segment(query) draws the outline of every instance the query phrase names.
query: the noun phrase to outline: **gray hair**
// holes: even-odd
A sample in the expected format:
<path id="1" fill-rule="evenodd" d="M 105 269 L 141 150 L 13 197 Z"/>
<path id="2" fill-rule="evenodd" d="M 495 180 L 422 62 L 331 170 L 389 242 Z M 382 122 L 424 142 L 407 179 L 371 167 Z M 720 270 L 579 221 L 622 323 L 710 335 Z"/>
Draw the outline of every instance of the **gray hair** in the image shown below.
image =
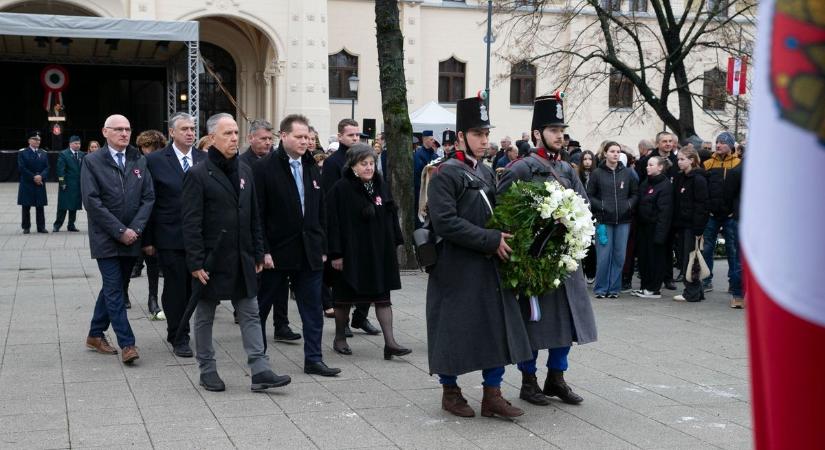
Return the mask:
<path id="1" fill-rule="evenodd" d="M 174 129 L 176 128 L 176 125 L 179 120 L 191 121 L 194 122 L 194 118 L 189 114 L 185 112 L 177 112 L 171 116 L 168 122 L 169 128 Z"/>
<path id="2" fill-rule="evenodd" d="M 261 129 L 271 132 L 273 131 L 273 127 L 271 123 L 263 119 L 256 119 L 251 122 L 248 133 L 250 135 Z"/>
<path id="3" fill-rule="evenodd" d="M 211 116 L 207 119 L 207 130 L 208 134 L 213 134 L 218 123 L 221 119 L 228 118 L 234 120 L 234 118 L 231 114 L 225 113 L 218 113 Z"/>
<path id="4" fill-rule="evenodd" d="M 367 158 L 371 156 L 375 162 L 377 157 L 375 152 L 371 146 L 360 142 L 349 148 L 347 152 L 347 159 L 345 167 L 347 168 L 351 168 Z"/>

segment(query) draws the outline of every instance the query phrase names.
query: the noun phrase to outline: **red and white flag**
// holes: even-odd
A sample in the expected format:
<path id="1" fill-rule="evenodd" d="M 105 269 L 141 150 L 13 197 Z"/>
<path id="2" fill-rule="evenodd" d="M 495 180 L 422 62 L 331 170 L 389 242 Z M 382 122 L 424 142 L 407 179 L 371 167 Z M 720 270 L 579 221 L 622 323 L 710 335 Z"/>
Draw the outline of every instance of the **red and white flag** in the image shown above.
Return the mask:
<path id="1" fill-rule="evenodd" d="M 734 57 L 729 57 L 728 61 L 727 82 L 726 87 L 728 94 L 735 96 L 744 95 L 746 92 L 747 70 L 747 57 L 738 58 Z"/>
<path id="2" fill-rule="evenodd" d="M 757 449 L 790 449 L 825 448 L 825 175 L 825 99 L 825 70 L 821 50 L 825 44 L 825 25 L 817 18 L 815 8 L 821 0 L 768 0 L 761 2 L 749 130 L 748 147 L 745 158 L 741 211 L 740 242 L 744 268 L 750 348 L 755 441 Z"/>

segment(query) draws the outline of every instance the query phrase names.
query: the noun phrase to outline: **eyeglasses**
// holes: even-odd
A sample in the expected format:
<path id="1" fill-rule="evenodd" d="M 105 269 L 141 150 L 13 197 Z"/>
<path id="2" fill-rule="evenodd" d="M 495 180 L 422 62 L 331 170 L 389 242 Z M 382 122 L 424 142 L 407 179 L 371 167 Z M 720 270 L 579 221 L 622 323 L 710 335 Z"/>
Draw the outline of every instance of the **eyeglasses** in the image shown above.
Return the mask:
<path id="1" fill-rule="evenodd" d="M 111 130 L 112 130 L 117 133 L 131 133 L 132 129 L 127 127 L 104 127 Z"/>

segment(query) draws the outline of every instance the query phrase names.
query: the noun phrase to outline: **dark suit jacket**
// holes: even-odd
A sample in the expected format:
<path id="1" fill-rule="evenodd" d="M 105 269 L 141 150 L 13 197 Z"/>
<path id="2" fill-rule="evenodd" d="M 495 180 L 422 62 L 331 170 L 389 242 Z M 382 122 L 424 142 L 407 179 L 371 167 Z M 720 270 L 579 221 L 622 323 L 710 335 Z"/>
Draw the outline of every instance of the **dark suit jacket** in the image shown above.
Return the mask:
<path id="1" fill-rule="evenodd" d="M 254 183 L 251 171 L 244 163 L 237 164 L 241 188 L 236 191 L 228 177 L 220 168 L 207 158 L 203 163 L 195 165 L 184 178 L 182 198 L 183 228 L 187 231 L 182 235 L 187 257 L 187 265 L 190 272 L 205 268 L 210 278 L 200 299 L 209 300 L 239 299 L 257 295 L 256 263 L 263 263 L 264 252 Z"/>
<path id="2" fill-rule="evenodd" d="M 300 270 L 304 269 L 319 270 L 323 268 L 322 256 L 327 253 L 326 226 L 326 215 L 324 192 L 321 188 L 321 176 L 312 156 L 306 152 L 302 161 L 305 201 L 302 216 L 299 194 L 294 180 L 286 151 L 280 145 L 276 150 L 263 158 L 253 167 L 265 239 L 266 252 L 272 255 L 276 270 Z"/>
<path id="3" fill-rule="evenodd" d="M 45 150 L 39 149 L 35 152 L 30 147 L 26 147 L 18 152 L 18 168 L 20 176 L 20 181 L 18 189 L 18 205 L 41 207 L 47 205 L 47 195 L 45 183 L 49 175 L 49 168 L 48 155 Z M 35 184 L 33 178 L 36 175 L 41 175 L 44 184 L 40 186 Z"/>
<path id="4" fill-rule="evenodd" d="M 349 148 L 341 143 L 338 149 L 328 158 L 324 161 L 321 186 L 324 193 L 328 193 L 334 184 L 341 178 L 342 172 L 346 162 L 346 154 Z"/>
<path id="5" fill-rule="evenodd" d="M 143 239 L 143 246 L 152 245 L 159 249 L 170 249 L 183 250 L 182 205 L 181 201 L 183 186 L 184 173 L 170 141 L 166 148 L 152 153 L 146 156 L 147 167 L 152 176 L 155 194 L 155 202 L 150 221 Z M 193 148 L 190 152 L 193 167 L 206 160 L 206 153 Z"/>

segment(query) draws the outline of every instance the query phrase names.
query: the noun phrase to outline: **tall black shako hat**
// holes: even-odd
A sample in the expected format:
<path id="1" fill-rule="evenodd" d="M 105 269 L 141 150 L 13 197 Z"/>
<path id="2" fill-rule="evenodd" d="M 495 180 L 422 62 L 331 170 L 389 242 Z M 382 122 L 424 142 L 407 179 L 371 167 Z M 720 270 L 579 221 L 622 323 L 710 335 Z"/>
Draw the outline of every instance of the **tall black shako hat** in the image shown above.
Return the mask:
<path id="1" fill-rule="evenodd" d="M 455 144 L 456 140 L 456 134 L 454 131 L 450 130 L 444 130 L 442 136 L 442 144 L 447 145 L 451 144 Z"/>
<path id="2" fill-rule="evenodd" d="M 565 122 L 563 105 L 564 93 L 557 91 L 551 95 L 537 97 L 534 101 L 534 106 L 531 130 L 541 130 L 549 126 L 569 127 Z"/>
<path id="3" fill-rule="evenodd" d="M 479 91 L 478 95 L 473 97 L 462 99 L 457 102 L 456 109 L 456 132 L 466 132 L 471 129 L 487 129 L 492 128 L 489 118 L 489 113 L 485 103 L 486 95 L 485 91 Z"/>

